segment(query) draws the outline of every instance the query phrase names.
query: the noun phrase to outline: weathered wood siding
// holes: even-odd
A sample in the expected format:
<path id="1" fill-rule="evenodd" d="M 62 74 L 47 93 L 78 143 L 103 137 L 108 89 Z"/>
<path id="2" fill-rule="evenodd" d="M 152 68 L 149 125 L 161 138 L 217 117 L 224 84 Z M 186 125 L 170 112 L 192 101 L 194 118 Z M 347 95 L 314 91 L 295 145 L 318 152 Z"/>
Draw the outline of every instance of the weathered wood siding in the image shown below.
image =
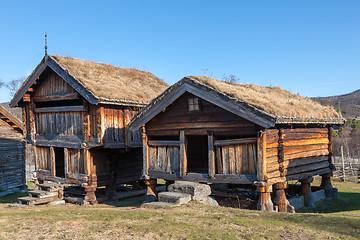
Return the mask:
<path id="1" fill-rule="evenodd" d="M 267 176 L 268 178 L 291 177 L 300 174 L 310 172 L 315 172 L 324 169 L 328 169 L 329 165 L 328 157 L 329 153 L 329 133 L 327 128 L 299 128 L 297 129 L 290 129 L 272 130 L 268 132 L 266 142 L 267 149 L 266 150 L 266 162 Z"/>
<path id="2" fill-rule="evenodd" d="M 50 72 L 47 77 L 46 80 L 41 83 L 36 90 L 35 94 L 33 95 L 38 96 L 48 96 L 63 95 L 72 93 L 76 93 L 76 91 L 59 76 L 55 73 L 54 72 Z"/>
<path id="3" fill-rule="evenodd" d="M 132 132 L 128 130 L 127 125 L 138 111 L 133 110 L 113 107 L 101 107 L 102 119 L 102 138 L 105 143 L 123 143 L 127 142 L 131 143 L 134 142 L 141 143 L 142 141 L 141 134 L 139 130 L 134 131 Z"/>
<path id="4" fill-rule="evenodd" d="M 251 143 L 249 144 L 244 144 L 230 145 L 218 146 L 214 149 L 216 149 L 216 165 L 217 169 L 216 173 L 221 174 L 252 174 L 256 175 L 257 171 L 256 169 L 257 161 L 257 154 L 256 143 Z"/>
<path id="5" fill-rule="evenodd" d="M 2 120 L 0 120 L 0 190 L 5 190 L 25 185 L 25 144 L 23 140 L 23 134 L 15 130 Z"/>
<path id="6" fill-rule="evenodd" d="M 67 149 L 67 159 L 65 159 L 67 162 L 65 165 L 67 169 L 64 170 L 66 170 L 66 174 L 69 173 L 78 173 L 85 174 L 86 172 L 85 159 L 84 154 L 84 150 L 78 149 Z M 66 158 L 66 154 L 65 157 Z"/>
<path id="7" fill-rule="evenodd" d="M 48 147 L 35 147 L 35 158 L 36 162 L 35 163 L 36 169 L 40 169 L 47 170 L 51 171 L 51 161 L 50 148 Z"/>
<path id="8" fill-rule="evenodd" d="M 84 116 L 83 112 L 59 112 L 55 113 L 39 113 L 35 114 L 36 130 L 37 134 L 44 135 L 69 135 L 82 136 L 84 131 L 83 116 Z"/>
<path id="9" fill-rule="evenodd" d="M 240 136 L 240 137 L 255 136 L 257 132 L 255 124 L 223 109 L 200 98 L 200 112 L 188 112 L 188 98 L 195 97 L 195 96 L 189 93 L 185 93 L 164 110 L 146 124 L 146 129 L 148 136 L 177 136 L 180 130 L 185 130 L 185 135 L 206 135 L 209 130 L 213 131 L 215 136 L 225 135 Z"/>
<path id="10" fill-rule="evenodd" d="M 173 173 L 178 173 L 180 170 L 180 146 L 150 146 L 149 149 L 149 159 L 150 161 L 149 170 L 164 171 L 162 172 Z"/>

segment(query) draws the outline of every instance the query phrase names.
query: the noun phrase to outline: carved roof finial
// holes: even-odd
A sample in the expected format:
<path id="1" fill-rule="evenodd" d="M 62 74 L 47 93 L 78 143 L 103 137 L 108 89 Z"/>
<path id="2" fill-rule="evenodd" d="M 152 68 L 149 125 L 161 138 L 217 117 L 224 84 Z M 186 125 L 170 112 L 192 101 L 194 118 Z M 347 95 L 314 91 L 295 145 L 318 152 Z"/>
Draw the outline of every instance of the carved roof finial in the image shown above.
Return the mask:
<path id="1" fill-rule="evenodd" d="M 45 56 L 47 56 L 47 47 L 48 49 L 47 44 L 47 32 L 45 32 Z"/>

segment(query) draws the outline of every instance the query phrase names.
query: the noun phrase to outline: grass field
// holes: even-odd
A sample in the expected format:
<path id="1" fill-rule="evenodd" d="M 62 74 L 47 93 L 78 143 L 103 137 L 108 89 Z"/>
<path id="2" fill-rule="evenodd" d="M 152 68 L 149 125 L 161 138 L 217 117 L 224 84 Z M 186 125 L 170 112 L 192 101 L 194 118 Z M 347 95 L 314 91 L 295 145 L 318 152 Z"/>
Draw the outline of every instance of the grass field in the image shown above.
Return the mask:
<path id="1" fill-rule="evenodd" d="M 152 208 L 140 208 L 142 197 L 114 203 L 100 204 L 92 206 L 81 206 L 69 204 L 58 206 L 52 206 L 46 205 L 22 208 L 11 208 L 7 207 L 9 203 L 15 202 L 20 193 L 11 195 L 0 199 L 0 239 L 360 239 L 360 184 L 336 182 L 332 184 L 339 189 L 339 198 L 334 200 L 321 200 L 315 209 L 304 209 L 300 212 L 295 214 L 281 213 L 272 213 L 221 207 L 207 207 L 197 203 L 192 203 L 188 205 L 175 208 L 158 209 Z"/>

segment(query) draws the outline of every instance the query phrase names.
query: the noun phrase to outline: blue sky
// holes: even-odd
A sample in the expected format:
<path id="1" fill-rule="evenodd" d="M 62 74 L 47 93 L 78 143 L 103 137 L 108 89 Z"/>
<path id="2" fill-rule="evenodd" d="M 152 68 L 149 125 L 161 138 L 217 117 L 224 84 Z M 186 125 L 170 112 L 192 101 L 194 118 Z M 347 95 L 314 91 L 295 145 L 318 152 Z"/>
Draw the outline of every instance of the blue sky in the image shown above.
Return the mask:
<path id="1" fill-rule="evenodd" d="M 280 86 L 287 90 L 306 96 L 327 96 L 347 93 L 360 88 L 360 1 L 305 1 L 184 1 L 1 1 L 0 10 L 0 79 L 6 82 L 30 74 L 44 55 L 44 33 L 48 32 L 48 43 L 49 53 L 108 63 L 123 67 L 134 67 L 151 72 L 171 85 L 186 75 L 206 75 L 221 79 L 224 75 L 235 74 L 242 82 L 270 86 Z M 3 88 L 0 91 L 0 102 L 9 101 L 11 97 L 7 89 Z"/>

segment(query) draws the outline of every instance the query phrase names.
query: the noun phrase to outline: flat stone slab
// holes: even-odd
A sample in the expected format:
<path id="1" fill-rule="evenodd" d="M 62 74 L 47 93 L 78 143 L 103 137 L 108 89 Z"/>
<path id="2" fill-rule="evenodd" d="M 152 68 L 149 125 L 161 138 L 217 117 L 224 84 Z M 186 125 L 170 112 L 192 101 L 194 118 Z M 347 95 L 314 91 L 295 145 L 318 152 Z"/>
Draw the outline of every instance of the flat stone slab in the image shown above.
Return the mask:
<path id="1" fill-rule="evenodd" d="M 201 203 L 207 206 L 219 206 L 218 202 L 212 197 L 208 196 L 200 200 L 197 200 L 197 202 Z"/>
<path id="2" fill-rule="evenodd" d="M 314 202 L 316 202 L 326 198 L 325 191 L 326 190 L 318 190 L 320 191 L 313 192 L 312 195 Z"/>
<path id="3" fill-rule="evenodd" d="M 190 194 L 192 198 L 192 200 L 196 200 L 195 201 L 203 199 L 211 194 L 211 190 L 210 185 L 191 182 L 183 181 L 179 181 L 168 186 L 168 191 L 171 192 L 177 192 Z"/>
<path id="4" fill-rule="evenodd" d="M 298 196 L 300 197 L 290 198 L 289 201 L 290 205 L 292 205 L 295 209 L 296 210 L 304 207 L 304 197 L 302 196 Z"/>
<path id="5" fill-rule="evenodd" d="M 164 208 L 169 207 L 176 207 L 181 205 L 179 204 L 172 203 L 162 202 L 150 202 L 148 203 L 144 203 L 140 206 L 143 207 L 152 206 L 156 207 L 160 207 Z"/>
<path id="6" fill-rule="evenodd" d="M 65 200 L 56 200 L 51 202 L 47 203 L 50 205 L 65 205 L 66 204 Z"/>
<path id="7" fill-rule="evenodd" d="M 178 204 L 185 204 L 191 201 L 191 195 L 186 193 L 172 192 L 162 192 L 158 194 L 159 203 L 160 202 L 164 202 Z"/>
<path id="8" fill-rule="evenodd" d="M 18 204 L 10 204 L 9 207 L 20 207 L 20 208 L 29 206 L 30 205 L 22 204 L 16 203 Z"/>

